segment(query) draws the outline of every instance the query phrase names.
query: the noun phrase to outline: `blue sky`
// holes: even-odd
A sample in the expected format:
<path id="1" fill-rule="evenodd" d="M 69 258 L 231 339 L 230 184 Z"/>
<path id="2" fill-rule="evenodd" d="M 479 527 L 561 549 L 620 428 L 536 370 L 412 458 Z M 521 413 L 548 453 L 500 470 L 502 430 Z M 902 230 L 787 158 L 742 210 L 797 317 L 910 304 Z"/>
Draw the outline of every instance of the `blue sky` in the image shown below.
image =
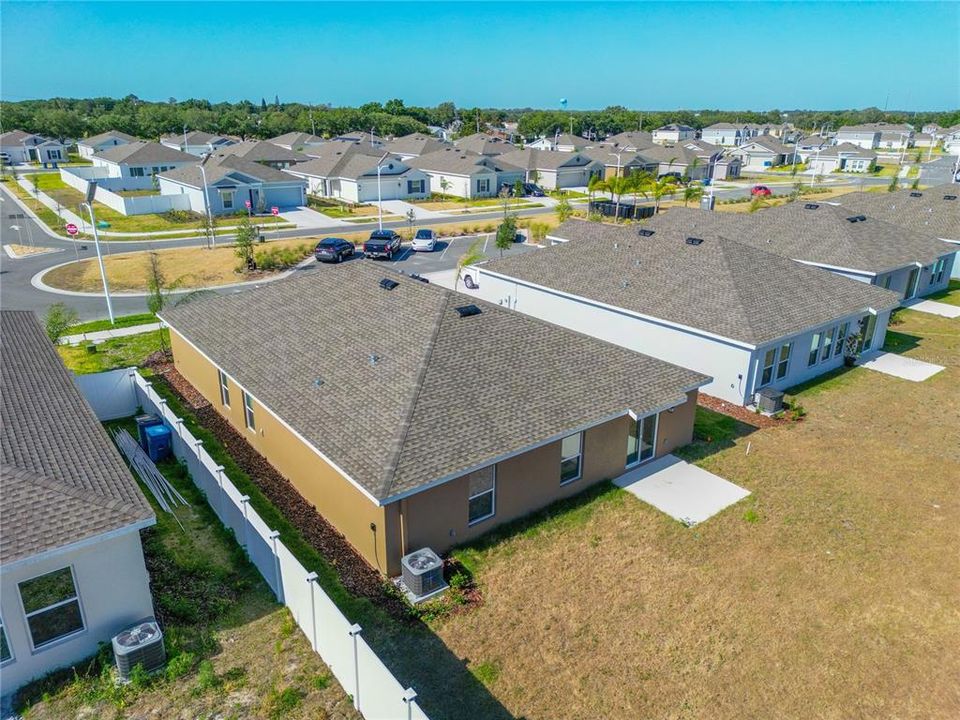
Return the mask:
<path id="1" fill-rule="evenodd" d="M 873 106 L 915 110 L 955 109 L 960 105 L 960 2 L 842 2 L 507 3 L 480 2 L 300 3 L 219 2 L 211 3 L 39 3 L 2 1 L 2 98 L 7 99 L 136 95 L 148 99 L 203 97 L 213 101 L 280 97 L 284 101 L 348 104 L 399 97 L 409 104 L 431 105 L 450 99 L 463 106 L 556 107 L 564 96 L 571 108 L 584 109 L 619 104 L 634 108 L 819 109 Z"/>

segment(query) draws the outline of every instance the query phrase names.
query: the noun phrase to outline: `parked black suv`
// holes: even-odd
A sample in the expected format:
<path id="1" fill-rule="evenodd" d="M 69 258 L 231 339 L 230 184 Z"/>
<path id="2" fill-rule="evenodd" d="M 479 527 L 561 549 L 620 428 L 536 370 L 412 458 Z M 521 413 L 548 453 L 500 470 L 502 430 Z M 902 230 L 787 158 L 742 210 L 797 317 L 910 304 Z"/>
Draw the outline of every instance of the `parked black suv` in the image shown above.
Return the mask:
<path id="1" fill-rule="evenodd" d="M 315 248 L 315 257 L 318 262 L 333 262 L 337 263 L 341 262 L 344 258 L 353 256 L 355 249 L 354 244 L 340 238 L 329 237 L 320 241 Z"/>
<path id="2" fill-rule="evenodd" d="M 401 248 L 401 236 L 393 230 L 387 230 L 385 229 L 372 231 L 369 238 L 364 244 L 363 249 L 365 255 L 372 258 L 380 257 L 390 260 L 394 254 L 400 252 Z"/>

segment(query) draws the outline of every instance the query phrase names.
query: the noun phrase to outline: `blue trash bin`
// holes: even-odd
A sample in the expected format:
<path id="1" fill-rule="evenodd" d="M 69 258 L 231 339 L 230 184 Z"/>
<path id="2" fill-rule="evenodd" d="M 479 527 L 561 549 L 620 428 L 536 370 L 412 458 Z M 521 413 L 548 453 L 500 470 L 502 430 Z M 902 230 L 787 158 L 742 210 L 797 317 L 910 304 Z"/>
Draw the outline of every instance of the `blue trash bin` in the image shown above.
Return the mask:
<path id="1" fill-rule="evenodd" d="M 150 426 L 145 429 L 146 441 L 146 451 L 148 455 L 153 462 L 158 462 L 165 459 L 170 455 L 172 442 L 171 430 L 164 424 Z"/>

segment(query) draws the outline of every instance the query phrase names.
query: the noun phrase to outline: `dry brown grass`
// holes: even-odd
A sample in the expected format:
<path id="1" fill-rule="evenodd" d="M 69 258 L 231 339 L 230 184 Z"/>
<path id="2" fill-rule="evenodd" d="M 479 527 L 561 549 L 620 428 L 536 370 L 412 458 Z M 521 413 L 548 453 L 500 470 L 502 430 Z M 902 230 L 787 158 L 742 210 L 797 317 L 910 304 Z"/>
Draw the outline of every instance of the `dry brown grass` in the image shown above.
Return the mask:
<path id="1" fill-rule="evenodd" d="M 237 272 L 238 260 L 231 245 L 219 244 L 215 250 L 195 247 L 156 250 L 167 283 L 179 283 L 178 287 L 185 289 L 217 286 L 249 280 L 254 278 Z M 105 266 L 111 291 L 144 291 L 147 283 L 147 252 L 113 254 L 105 257 Z M 84 260 L 56 268 L 44 275 L 44 282 L 56 288 L 84 292 L 99 292 L 101 288 L 99 269 L 95 260 Z M 496 222 L 483 221 L 414 226 L 433 228 L 443 236 L 482 232 L 486 228 L 495 229 Z M 290 247 L 302 245 L 314 246 L 323 236 L 274 241 L 258 245 L 256 249 Z M 558 224 L 554 213 L 524 216 L 519 222 L 520 227 L 527 227 L 532 222 L 546 223 L 551 228 Z M 359 244 L 369 236 L 370 229 L 360 231 L 329 233 Z M 270 276 L 261 274 L 257 278 Z"/>
<path id="2" fill-rule="evenodd" d="M 572 718 L 960 718 L 960 531 L 960 326 L 958 322 L 907 311 L 891 339 L 909 355 L 950 366 L 926 383 L 915 384 L 858 368 L 799 393 L 810 415 L 805 422 L 754 432 L 725 447 L 694 446 L 688 450 L 705 467 L 753 491 L 748 499 L 691 530 L 617 490 L 591 502 L 592 514 L 580 523 L 545 524 L 540 533 L 522 533 L 480 554 L 478 577 L 486 603 L 474 612 L 442 620 L 437 631 L 454 653 L 470 660 L 470 667 L 499 667 L 489 689 L 511 713 L 531 720 Z"/>

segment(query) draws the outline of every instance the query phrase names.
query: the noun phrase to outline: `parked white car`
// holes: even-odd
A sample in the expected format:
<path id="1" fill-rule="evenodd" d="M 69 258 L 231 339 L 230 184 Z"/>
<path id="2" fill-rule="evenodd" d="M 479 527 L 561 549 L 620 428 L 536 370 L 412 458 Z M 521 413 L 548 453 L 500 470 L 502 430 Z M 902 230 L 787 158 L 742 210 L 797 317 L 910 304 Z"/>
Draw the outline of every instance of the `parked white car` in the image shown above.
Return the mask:
<path id="1" fill-rule="evenodd" d="M 429 229 L 419 229 L 416 233 L 412 241 L 411 248 L 414 251 L 419 251 L 430 252 L 434 251 L 436 243 L 436 235 L 434 231 Z"/>

